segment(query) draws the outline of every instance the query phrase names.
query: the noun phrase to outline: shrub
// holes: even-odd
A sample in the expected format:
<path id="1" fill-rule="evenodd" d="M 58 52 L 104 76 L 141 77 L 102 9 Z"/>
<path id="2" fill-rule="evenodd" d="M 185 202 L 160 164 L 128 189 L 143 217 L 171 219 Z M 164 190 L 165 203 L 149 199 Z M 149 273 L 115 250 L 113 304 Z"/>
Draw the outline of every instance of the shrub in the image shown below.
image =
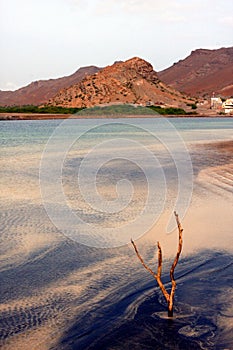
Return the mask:
<path id="1" fill-rule="evenodd" d="M 4 107 L 0 106 L 0 113 L 33 113 L 52 114 L 73 114 L 78 112 L 84 108 L 69 108 L 58 106 L 54 106 L 46 105 L 42 107 L 31 105 L 27 105 L 25 106 L 14 106 Z"/>

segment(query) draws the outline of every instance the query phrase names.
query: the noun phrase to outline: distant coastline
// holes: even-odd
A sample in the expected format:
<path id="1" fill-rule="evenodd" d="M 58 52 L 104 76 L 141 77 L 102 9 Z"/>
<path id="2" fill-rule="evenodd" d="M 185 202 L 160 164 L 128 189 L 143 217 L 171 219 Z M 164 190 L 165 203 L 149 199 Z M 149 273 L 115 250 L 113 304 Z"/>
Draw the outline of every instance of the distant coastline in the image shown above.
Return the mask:
<path id="1" fill-rule="evenodd" d="M 104 116 L 96 115 L 91 115 L 69 114 L 42 114 L 22 113 L 0 113 L 0 121 L 4 121 L 25 120 L 39 120 L 66 119 L 70 118 L 71 119 L 109 119 L 132 118 L 229 118 L 233 117 L 233 115 L 218 115 L 220 114 L 212 115 L 206 114 L 172 115 L 163 115 L 157 114 L 149 115 L 131 115 L 133 114 L 125 115 L 102 115 Z"/>

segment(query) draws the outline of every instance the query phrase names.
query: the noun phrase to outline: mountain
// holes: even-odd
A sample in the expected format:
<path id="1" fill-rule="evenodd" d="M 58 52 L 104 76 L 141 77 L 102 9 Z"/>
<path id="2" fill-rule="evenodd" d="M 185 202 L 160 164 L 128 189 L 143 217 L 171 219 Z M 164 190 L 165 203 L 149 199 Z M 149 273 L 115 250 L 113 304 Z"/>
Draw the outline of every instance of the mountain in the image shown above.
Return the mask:
<path id="1" fill-rule="evenodd" d="M 211 96 L 214 91 L 215 95 L 219 95 L 226 98 L 233 95 L 233 47 L 229 48 L 223 48 L 214 50 L 200 49 L 191 52 L 191 53 L 188 57 L 176 63 L 172 66 L 158 73 L 159 78 L 167 84 L 176 89 L 189 95 L 207 97 Z"/>
<path id="2" fill-rule="evenodd" d="M 153 69 L 152 65 L 141 58 L 136 57 L 123 62 L 116 62 L 112 65 L 104 68 L 93 75 L 88 76 L 78 83 L 70 87 L 62 89 L 57 95 L 49 100 L 48 104 L 53 105 L 67 107 L 91 107 L 96 105 L 114 103 L 152 104 L 161 105 L 167 105 L 177 107 L 185 106 L 188 101 L 186 97 L 172 88 L 167 86 L 159 80 L 157 73 Z"/>
<path id="3" fill-rule="evenodd" d="M 56 79 L 42 80 L 37 81 L 33 82 L 25 87 L 19 89 L 15 91 L 0 91 L 0 106 L 22 105 L 40 105 L 47 102 L 50 98 L 57 94 L 62 88 L 70 86 L 80 81 L 88 75 L 94 74 L 100 70 L 100 68 L 93 66 L 87 66 L 79 69 L 72 75 Z"/>
<path id="4" fill-rule="evenodd" d="M 227 98 L 233 96 L 233 47 L 214 50 L 200 49 L 194 51 L 186 58 L 176 63 L 172 66 L 160 72 L 156 73 L 150 63 L 138 58 L 134 58 L 124 62 L 120 61 L 116 61 L 113 65 L 105 68 L 99 68 L 95 66 L 91 66 L 80 68 L 72 75 L 56 79 L 42 80 L 36 81 L 26 86 L 15 91 L 0 91 L 0 106 L 25 105 L 34 105 L 51 104 L 65 106 L 73 106 L 77 107 L 81 106 L 90 107 L 97 104 L 114 103 L 147 103 L 163 105 L 180 106 L 186 102 L 188 97 L 183 94 L 199 97 L 210 97 L 214 91 L 216 95 Z"/>

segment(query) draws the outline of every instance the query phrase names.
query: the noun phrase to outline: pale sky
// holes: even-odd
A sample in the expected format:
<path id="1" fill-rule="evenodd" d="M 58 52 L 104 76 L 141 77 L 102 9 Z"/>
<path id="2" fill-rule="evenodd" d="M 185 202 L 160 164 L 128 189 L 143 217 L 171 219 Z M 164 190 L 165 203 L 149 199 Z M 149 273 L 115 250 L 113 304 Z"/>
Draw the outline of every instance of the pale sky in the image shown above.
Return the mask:
<path id="1" fill-rule="evenodd" d="M 0 0 L 0 28 L 1 32 L 0 41 L 1 62 L 0 67 L 0 90 L 12 90 L 26 85 L 35 80 L 55 78 L 71 74 L 81 67 L 91 65 L 102 67 L 113 64 L 116 60 L 124 60 L 136 56 L 143 58 L 150 62 L 156 71 L 164 69 L 189 55 L 193 49 L 206 48 L 212 49 L 233 46 L 233 0 L 93 0 Z"/>

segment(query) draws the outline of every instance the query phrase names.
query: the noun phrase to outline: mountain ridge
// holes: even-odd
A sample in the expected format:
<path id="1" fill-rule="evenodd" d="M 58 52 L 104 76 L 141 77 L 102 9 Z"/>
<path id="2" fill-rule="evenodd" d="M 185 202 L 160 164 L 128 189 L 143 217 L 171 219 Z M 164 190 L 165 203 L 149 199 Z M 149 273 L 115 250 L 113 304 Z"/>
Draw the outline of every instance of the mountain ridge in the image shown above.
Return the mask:
<path id="1" fill-rule="evenodd" d="M 85 76 L 93 74 L 101 69 L 101 68 L 94 66 L 88 66 L 86 67 L 82 67 L 72 74 L 71 75 L 59 78 L 44 80 L 40 80 L 32 82 L 26 86 L 19 89 L 15 91 L 0 91 L 0 105 L 4 106 L 5 105 L 9 106 L 14 105 L 39 105 L 45 103 L 52 97 L 61 89 L 65 87 L 70 86 L 82 80 Z"/>
<path id="2" fill-rule="evenodd" d="M 190 55 L 174 64 L 170 67 L 162 71 L 158 72 L 158 76 L 167 84 L 180 91 L 188 94 L 192 96 L 203 97 L 210 97 L 214 93 L 226 98 L 233 96 L 233 47 L 226 48 L 222 48 L 213 50 L 207 49 L 199 49 L 192 51 Z"/>
<path id="3" fill-rule="evenodd" d="M 155 102 L 160 105 L 166 104 L 178 105 L 176 99 L 183 101 L 187 98 L 184 94 L 192 96 L 193 100 L 201 98 L 209 98 L 214 91 L 216 95 L 226 98 L 233 96 L 233 47 L 212 50 L 208 49 L 199 49 L 192 51 L 190 55 L 183 59 L 175 63 L 170 67 L 160 72 L 154 73 L 154 82 L 150 81 L 151 77 L 149 79 L 149 84 L 155 84 L 149 93 L 148 77 L 142 75 L 141 87 L 144 86 L 146 91 L 140 88 L 140 80 L 129 92 L 129 86 L 120 87 L 122 92 L 117 98 L 117 91 L 112 91 L 111 84 L 108 88 L 106 87 L 108 84 L 102 80 L 100 90 L 109 88 L 114 95 L 113 102 L 130 103 L 138 103 Z M 75 85 L 80 83 L 87 78 L 105 69 L 109 70 L 109 67 L 119 67 L 119 65 L 126 64 L 122 61 L 116 61 L 113 65 L 102 68 L 94 66 L 81 67 L 74 73 L 68 76 L 55 79 L 43 80 L 36 81 L 15 91 L 0 91 L 0 106 L 29 105 L 35 105 L 39 106 L 44 104 L 51 103 L 56 96 L 56 103 L 59 104 L 58 95 Z M 141 74 L 140 67 L 134 66 L 134 75 Z M 153 66 L 147 62 L 150 76 L 152 76 Z M 97 98 L 96 104 L 107 103 L 109 99 L 100 101 Z M 132 83 L 134 77 L 130 77 L 129 85 Z M 118 76 L 119 83 L 125 85 Z M 127 66 L 129 70 L 132 74 L 132 67 Z M 91 96 L 87 96 L 85 100 L 92 99 Z M 119 84 L 115 84 L 116 89 L 119 89 Z M 90 105 L 87 100 L 83 105 Z M 132 98 L 125 98 L 124 94 L 129 95 L 127 96 Z M 120 73 L 125 75 L 124 70 Z M 130 62 L 130 59 L 124 62 Z M 171 95 L 176 96 L 174 99 Z M 163 96 L 160 95 L 163 91 Z"/>

